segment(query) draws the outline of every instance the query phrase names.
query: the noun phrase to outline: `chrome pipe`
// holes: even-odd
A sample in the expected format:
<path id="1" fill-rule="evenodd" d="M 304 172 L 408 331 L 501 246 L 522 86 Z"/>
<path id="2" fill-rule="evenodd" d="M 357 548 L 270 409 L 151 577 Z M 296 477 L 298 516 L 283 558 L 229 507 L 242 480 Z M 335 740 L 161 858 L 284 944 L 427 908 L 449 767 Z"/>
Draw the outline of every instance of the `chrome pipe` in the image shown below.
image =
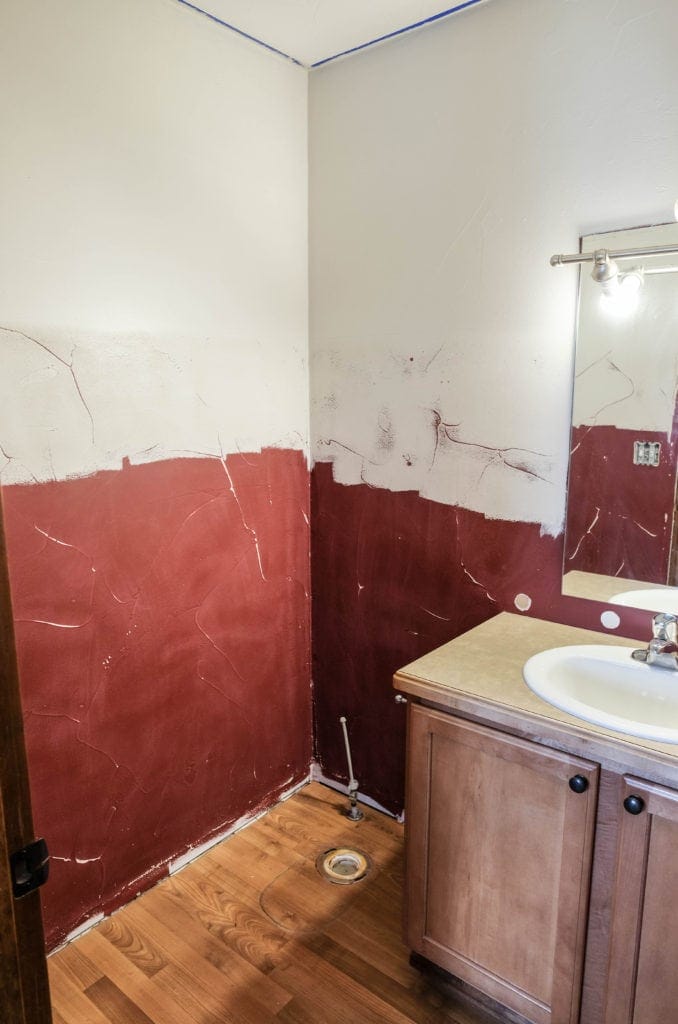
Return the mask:
<path id="1" fill-rule="evenodd" d="M 632 259 L 636 257 L 645 257 L 665 255 L 678 255 L 678 245 L 655 246 L 614 250 L 605 250 L 610 260 L 625 259 Z M 594 262 L 597 254 L 604 250 L 574 254 L 561 254 L 553 255 L 550 260 L 551 266 L 589 262 Z"/>

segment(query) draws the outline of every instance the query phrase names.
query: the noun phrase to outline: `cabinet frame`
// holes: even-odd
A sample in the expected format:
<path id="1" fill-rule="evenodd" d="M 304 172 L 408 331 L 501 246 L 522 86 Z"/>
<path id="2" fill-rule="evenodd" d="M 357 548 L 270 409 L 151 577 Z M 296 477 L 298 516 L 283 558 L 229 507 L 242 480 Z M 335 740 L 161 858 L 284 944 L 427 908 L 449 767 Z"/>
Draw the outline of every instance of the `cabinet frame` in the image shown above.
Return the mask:
<path id="1" fill-rule="evenodd" d="M 667 996 L 665 986 L 667 969 L 671 973 L 676 938 L 664 929 L 674 920 L 671 912 L 665 920 L 657 920 L 657 901 L 666 904 L 673 894 L 670 890 L 663 892 L 664 879 L 660 887 L 655 873 L 654 882 L 647 877 L 652 857 L 655 868 L 668 866 L 666 844 L 658 862 L 655 856 L 658 831 L 663 826 L 678 827 L 678 791 L 625 774 L 618 787 L 618 841 L 610 904 L 614 926 L 611 930 L 606 985 L 603 1024 L 633 1024 L 639 1012 L 643 1021 L 665 1019 Z M 631 796 L 641 798 L 645 805 L 640 813 L 632 814 L 624 809 L 624 801 Z M 654 948 L 652 940 L 659 938 L 661 954 L 669 962 L 656 965 L 660 951 Z M 675 853 L 675 834 L 668 846 L 669 857 Z M 642 1009 L 637 1007 L 639 976 L 642 980 L 640 1001 Z M 648 931 L 653 932 L 648 950 Z M 676 988 L 673 984 L 672 1005 Z"/>

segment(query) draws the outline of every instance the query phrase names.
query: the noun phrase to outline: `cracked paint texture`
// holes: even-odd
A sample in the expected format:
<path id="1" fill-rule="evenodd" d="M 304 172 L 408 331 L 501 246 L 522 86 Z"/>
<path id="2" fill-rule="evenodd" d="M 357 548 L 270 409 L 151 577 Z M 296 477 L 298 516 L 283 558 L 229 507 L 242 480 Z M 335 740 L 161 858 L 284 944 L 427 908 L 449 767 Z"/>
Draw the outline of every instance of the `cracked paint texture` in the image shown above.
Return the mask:
<path id="1" fill-rule="evenodd" d="M 672 40 L 678 31 L 678 8 L 672 0 L 658 0 L 638 19 L 628 1 L 591 4 L 508 0 L 481 6 L 463 16 L 313 74 L 310 95 L 312 450 L 316 459 L 331 462 L 337 482 L 417 492 L 424 498 L 478 512 L 489 518 L 533 523 L 557 537 L 564 523 L 576 304 L 576 270 L 549 266 L 552 252 L 576 252 L 586 227 L 659 222 L 672 212 L 677 146 Z M 675 375 L 675 302 L 666 323 L 668 396 L 659 404 L 639 387 L 633 402 L 671 421 Z M 603 187 L 591 167 L 622 167 L 615 188 Z M 653 373 L 638 348 L 630 379 Z M 612 371 L 613 401 L 628 392 L 628 380 Z M 476 84 L 472 105 L 465 101 L 471 80 Z M 587 98 L 596 90 L 595 111 Z"/>
<path id="2" fill-rule="evenodd" d="M 457 371 L 462 354 L 455 339 L 427 347 L 400 337 L 389 337 L 367 346 L 346 342 L 340 353 L 333 344 L 329 352 L 316 352 L 313 363 L 313 379 L 318 390 L 312 403 L 315 456 L 320 461 L 332 462 L 336 481 L 346 484 L 363 483 L 396 491 L 415 490 L 423 497 L 514 521 L 545 523 L 549 532 L 558 533 L 561 526 L 565 468 L 563 461 L 546 445 L 535 446 L 532 428 L 524 419 L 518 395 L 505 390 L 495 390 L 491 397 L 494 414 L 490 421 L 486 416 L 487 400 L 479 401 L 475 388 Z M 473 375 L 493 377 L 501 363 L 493 354 L 478 352 Z M 542 390 L 548 403 L 553 381 L 538 380 L 538 373 L 532 385 Z M 474 344 L 470 333 L 467 346 Z M 324 390 L 328 397 L 316 397 Z"/>
<path id="3" fill-rule="evenodd" d="M 393 703 L 392 671 L 499 610 L 514 611 L 518 592 L 531 598 L 530 615 L 599 629 L 602 605 L 560 596 L 577 296 L 577 271 L 548 265 L 553 252 L 577 252 L 581 234 L 608 226 L 666 221 L 672 215 L 678 148 L 674 46 L 678 25 L 675 0 L 655 0 L 640 16 L 629 0 L 596 3 L 502 0 L 313 74 L 310 92 L 311 290 L 311 434 L 315 463 L 312 507 L 314 632 L 317 755 L 329 775 L 346 778 L 338 716 L 347 715 L 360 787 L 396 811 L 402 807 L 404 710 Z M 590 373 L 589 414 L 614 401 L 613 409 L 653 410 L 662 422 L 641 420 L 657 429 L 670 430 L 675 382 L 675 302 L 666 359 L 660 358 L 666 393 L 658 402 L 642 386 L 654 372 L 641 346 L 631 362 L 614 358 Z M 649 615 L 624 611 L 619 633 L 647 635 Z M 613 182 L 595 168 L 614 168 Z"/>
<path id="4" fill-rule="evenodd" d="M 313 664 L 316 754 L 325 775 L 347 782 L 347 769 L 339 716 L 347 716 L 355 771 L 361 789 L 395 813 L 403 809 L 405 758 L 405 708 L 395 703 L 391 679 L 396 670 L 503 610 L 516 612 L 515 597 L 522 593 L 531 597 L 530 615 L 589 628 L 599 628 L 602 605 L 560 596 L 563 539 L 542 534 L 537 525 L 489 519 L 475 512 L 427 500 L 412 492 L 393 492 L 364 485 L 338 485 L 328 464 L 317 464 L 312 475 Z M 623 608 L 622 634 L 640 635 L 647 630 L 647 614 Z"/>
<path id="5" fill-rule="evenodd" d="M 56 858 L 44 900 L 51 944 L 96 910 L 113 908 L 163 873 L 167 862 L 279 793 L 307 770 L 311 727 L 308 661 L 308 478 L 301 454 L 307 430 L 307 76 L 171 5 L 120 0 L 92 9 L 87 0 L 9 0 L 1 73 L 23 102 L 11 113 L 12 144 L 1 162 L 3 247 L 0 251 L 3 365 L 0 446 L 35 813 Z M 361 788 L 394 809 L 402 808 L 404 710 L 393 704 L 392 671 L 528 593 L 534 614 L 592 626 L 601 608 L 558 598 L 567 457 L 575 279 L 548 266 L 550 252 L 575 250 L 583 223 L 620 223 L 632 203 L 644 221 L 656 220 L 675 184 L 675 2 L 660 0 L 639 26 L 650 45 L 634 47 L 627 2 L 592 5 L 505 0 L 318 72 L 310 83 L 312 393 L 315 470 L 316 731 L 323 769 L 338 777 L 345 768 L 337 715 L 347 714 Z M 616 188 L 601 187 L 595 166 L 617 167 Z M 633 629 L 633 611 L 622 610 L 622 629 Z M 582 6 L 587 8 L 586 47 L 582 47 Z"/>
<path id="6" fill-rule="evenodd" d="M 307 773 L 310 755 L 308 481 L 307 73 L 167 0 L 64 0 L 53 6 L 34 0 L 6 0 L 0 6 L 0 92 L 22 98 L 2 108 L 3 158 L 0 162 L 0 479 L 3 489 L 35 823 L 55 858 L 43 895 L 47 941 L 52 947 L 82 922 L 118 906 L 160 877 L 174 861 L 268 803 Z"/>
<path id="7" fill-rule="evenodd" d="M 676 483 L 676 443 L 662 432 L 627 430 L 610 426 L 573 427 L 569 485 L 566 543 L 564 565 L 565 571 L 578 570 L 627 579 L 666 584 L 669 580 L 674 498 Z M 659 442 L 661 446 L 661 460 L 658 468 L 633 464 L 633 447 L 636 440 Z"/>
<path id="8" fill-rule="evenodd" d="M 311 714 L 309 682 L 308 473 L 301 452 L 269 450 L 259 453 L 152 463 L 76 480 L 3 488 L 3 496 L 36 829 L 47 837 L 54 861 L 49 885 L 43 890 L 47 942 L 52 947 L 85 918 L 115 908 L 165 872 L 167 862 L 270 801 L 309 771 Z"/>
<path id="9" fill-rule="evenodd" d="M 3 109 L 4 158 L 0 163 L 0 348 L 3 368 L 0 389 L 0 469 L 2 484 L 41 482 L 120 468 L 125 457 L 135 464 L 207 453 L 307 448 L 308 393 L 307 156 L 307 75 L 303 69 L 274 58 L 235 33 L 220 31 L 182 5 L 163 0 L 102 2 L 67 0 L 49 7 L 36 0 L 5 0 L 0 11 L 0 91 L 22 96 L 21 108 Z"/>
<path id="10" fill-rule="evenodd" d="M 576 570 L 659 584 L 669 583 L 676 480 L 676 392 L 678 383 L 676 273 L 652 273 L 653 269 L 678 267 L 676 257 L 662 256 L 618 262 L 622 272 L 642 264 L 646 272 L 638 292 L 625 301 L 622 287 L 617 296 L 606 297 L 585 268 L 581 274 L 566 531 L 565 571 Z M 583 251 L 632 249 L 652 245 L 675 245 L 678 241 L 677 223 L 586 236 L 582 240 Z M 657 442 L 660 446 L 660 463 L 656 468 L 633 464 L 634 441 Z"/>
<path id="11" fill-rule="evenodd" d="M 219 336 L 188 341 L 186 337 L 164 337 L 161 342 L 142 335 L 98 337 L 97 332 L 21 329 L 0 324 L 0 341 L 4 370 L 0 391 L 3 407 L 0 425 L 0 481 L 4 484 L 47 481 L 91 474 L 103 469 L 119 469 L 124 459 L 134 464 L 199 455 L 218 457 L 222 450 L 247 451 L 270 447 L 307 450 L 305 411 L 307 403 L 306 359 L 302 333 L 278 337 L 275 344 L 262 345 L 256 337 Z M 24 414 L 27 403 L 32 408 L 29 420 Z"/>

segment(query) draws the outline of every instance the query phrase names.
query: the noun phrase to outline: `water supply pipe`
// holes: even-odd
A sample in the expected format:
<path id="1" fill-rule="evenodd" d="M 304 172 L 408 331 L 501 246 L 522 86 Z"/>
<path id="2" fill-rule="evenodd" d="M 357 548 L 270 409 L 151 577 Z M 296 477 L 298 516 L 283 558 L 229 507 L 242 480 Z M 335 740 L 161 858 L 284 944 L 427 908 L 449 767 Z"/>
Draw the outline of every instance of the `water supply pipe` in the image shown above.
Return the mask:
<path id="1" fill-rule="evenodd" d="M 357 796 L 359 784 L 354 776 L 350 746 L 347 729 L 347 720 L 345 716 L 341 716 L 339 720 L 342 728 L 349 772 L 348 793 L 350 805 L 347 815 L 351 820 L 357 821 L 362 819 L 364 815 L 358 805 Z"/>

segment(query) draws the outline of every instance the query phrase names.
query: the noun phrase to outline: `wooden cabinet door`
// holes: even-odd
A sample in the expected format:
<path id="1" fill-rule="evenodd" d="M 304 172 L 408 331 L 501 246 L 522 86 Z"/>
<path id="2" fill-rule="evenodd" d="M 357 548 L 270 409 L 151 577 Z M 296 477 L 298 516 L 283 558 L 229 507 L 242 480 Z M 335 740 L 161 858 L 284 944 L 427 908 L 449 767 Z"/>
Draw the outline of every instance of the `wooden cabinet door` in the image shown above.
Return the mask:
<path id="1" fill-rule="evenodd" d="M 599 768 L 593 763 L 412 704 L 409 718 L 406 823 L 407 847 L 407 941 L 412 949 L 536 1024 L 574 1024 L 578 1018 Z M 584 792 L 574 792 L 568 782 L 579 775 L 588 783 Z"/>
<path id="2" fill-rule="evenodd" d="M 51 1016 L 39 892 L 35 890 L 17 900 L 13 898 L 9 862 L 9 856 L 34 840 L 25 752 L 11 609 L 2 524 L 2 511 L 0 505 L 0 1021 L 4 1024 L 51 1024 Z"/>
<path id="3" fill-rule="evenodd" d="M 670 1024 L 678 1019 L 678 792 L 625 775 L 619 799 L 620 829 L 612 897 L 612 929 L 604 1024 Z M 643 803 L 629 803 L 632 813 L 625 809 L 625 801 L 635 797 Z"/>

